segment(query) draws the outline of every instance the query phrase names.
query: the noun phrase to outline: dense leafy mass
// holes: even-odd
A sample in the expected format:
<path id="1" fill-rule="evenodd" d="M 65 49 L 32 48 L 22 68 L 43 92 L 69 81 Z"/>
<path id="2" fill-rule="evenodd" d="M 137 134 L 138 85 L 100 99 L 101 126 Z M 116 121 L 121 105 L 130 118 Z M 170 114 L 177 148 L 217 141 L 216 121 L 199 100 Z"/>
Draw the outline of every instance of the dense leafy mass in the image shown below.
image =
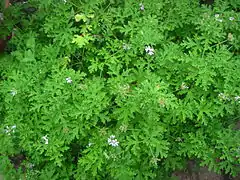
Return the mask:
<path id="1" fill-rule="evenodd" d="M 0 169 L 7 179 L 100 179 L 126 180 L 131 179 L 168 179 L 173 171 L 186 168 L 186 162 L 190 159 L 196 160 L 200 166 L 206 166 L 218 173 L 222 172 L 237 175 L 240 171 L 240 133 L 235 124 L 239 121 L 240 95 L 240 25 L 239 1 L 216 0 L 212 7 L 199 4 L 196 0 L 146 0 L 142 1 L 130 0 L 32 0 L 24 4 L 15 4 L 4 11 L 4 20 L 1 32 L 6 36 L 15 26 L 15 35 L 9 43 L 8 50 L 10 54 L 2 56 L 0 60 L 0 100 Z M 24 156 L 16 169 L 10 160 L 20 155 Z M 37 10 L 32 12 L 33 7 Z"/>

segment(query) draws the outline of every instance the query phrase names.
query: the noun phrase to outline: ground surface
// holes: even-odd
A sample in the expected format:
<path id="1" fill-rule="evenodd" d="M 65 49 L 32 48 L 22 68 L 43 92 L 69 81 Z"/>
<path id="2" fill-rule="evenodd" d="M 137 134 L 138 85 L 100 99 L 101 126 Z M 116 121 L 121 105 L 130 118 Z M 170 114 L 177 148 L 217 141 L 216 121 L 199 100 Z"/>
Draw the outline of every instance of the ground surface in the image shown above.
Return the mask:
<path id="1" fill-rule="evenodd" d="M 174 178 L 176 178 L 176 180 L 240 180 L 240 175 L 234 178 L 231 178 L 225 177 L 209 171 L 208 170 L 207 168 L 199 168 L 201 169 L 197 172 L 194 172 L 191 174 L 184 172 L 175 172 L 173 175 Z"/>

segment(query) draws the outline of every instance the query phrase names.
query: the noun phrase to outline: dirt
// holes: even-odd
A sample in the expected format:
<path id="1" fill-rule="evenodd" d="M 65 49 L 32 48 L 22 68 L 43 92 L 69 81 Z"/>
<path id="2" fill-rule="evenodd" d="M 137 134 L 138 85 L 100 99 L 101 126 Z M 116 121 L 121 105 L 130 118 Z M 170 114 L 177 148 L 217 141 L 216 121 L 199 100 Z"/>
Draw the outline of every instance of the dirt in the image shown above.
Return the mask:
<path id="1" fill-rule="evenodd" d="M 23 2 L 27 2 L 27 0 L 10 0 L 10 3 L 16 3 Z"/>
<path id="2" fill-rule="evenodd" d="M 224 180 L 223 176 L 215 174 L 216 173 L 210 172 L 206 169 L 208 168 L 205 168 L 198 172 L 195 172 L 191 174 L 183 172 L 175 172 L 173 175 L 173 177 L 176 177 L 176 179 L 181 180 Z"/>
<path id="3" fill-rule="evenodd" d="M 173 173 L 172 177 L 176 179 L 177 180 L 240 180 L 240 175 L 239 175 L 236 177 L 230 177 L 226 175 L 219 175 L 213 172 L 210 172 L 207 167 L 202 167 L 196 172 L 192 172 L 192 173 L 180 171 Z"/>

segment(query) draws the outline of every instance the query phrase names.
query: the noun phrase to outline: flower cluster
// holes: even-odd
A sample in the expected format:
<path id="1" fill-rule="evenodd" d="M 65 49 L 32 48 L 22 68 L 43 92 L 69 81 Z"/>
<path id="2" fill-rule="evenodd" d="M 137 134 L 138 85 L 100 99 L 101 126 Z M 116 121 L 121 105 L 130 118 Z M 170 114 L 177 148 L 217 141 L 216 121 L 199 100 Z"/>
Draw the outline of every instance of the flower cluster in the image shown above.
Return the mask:
<path id="1" fill-rule="evenodd" d="M 119 88 L 119 93 L 123 94 L 121 95 L 126 95 L 130 92 L 130 88 L 129 84 L 123 84 L 125 85 L 120 85 Z"/>
<path id="2" fill-rule="evenodd" d="M 223 19 L 220 18 L 220 14 L 216 14 L 214 15 L 216 20 L 216 21 L 223 22 Z M 229 17 L 230 22 L 231 21 L 234 21 L 236 19 L 233 17 Z"/>
<path id="3" fill-rule="evenodd" d="M 230 96 L 226 94 L 222 93 L 219 93 L 218 96 L 219 99 L 222 100 L 227 101 L 225 100 L 230 101 L 232 100 L 240 103 L 240 96 L 237 96 L 233 97 L 235 96 Z"/>
<path id="4" fill-rule="evenodd" d="M 230 101 L 230 99 L 227 95 L 223 93 L 219 93 L 218 95 L 219 99 L 224 100 L 226 100 Z"/>
<path id="5" fill-rule="evenodd" d="M 119 141 L 118 143 L 117 138 L 116 140 L 114 135 L 111 135 L 108 139 L 108 144 L 114 147 L 117 147 L 119 145 Z"/>
<path id="6" fill-rule="evenodd" d="M 154 55 L 154 49 L 152 47 L 148 46 L 145 47 L 146 54 L 147 52 L 150 56 Z"/>
<path id="7" fill-rule="evenodd" d="M 124 124 L 120 126 L 119 129 L 121 132 L 126 132 L 128 127 L 128 126 Z"/>

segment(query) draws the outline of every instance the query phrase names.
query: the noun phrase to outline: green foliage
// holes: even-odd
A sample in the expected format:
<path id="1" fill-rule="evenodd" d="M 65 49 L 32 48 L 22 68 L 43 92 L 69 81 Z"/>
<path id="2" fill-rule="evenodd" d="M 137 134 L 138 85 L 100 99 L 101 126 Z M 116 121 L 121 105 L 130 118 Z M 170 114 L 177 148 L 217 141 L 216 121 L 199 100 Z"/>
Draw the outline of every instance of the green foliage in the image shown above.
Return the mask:
<path id="1" fill-rule="evenodd" d="M 201 5 L 196 1 L 180 0 L 147 0 L 140 2 L 133 0 L 124 1 L 116 0 L 90 0 L 86 1 L 72 0 L 63 1 L 49 0 L 31 0 L 25 5 L 20 4 L 14 5 L 4 13 L 3 32 L 9 32 L 15 27 L 15 35 L 9 43 L 9 53 L 0 58 L 0 101 L 0 169 L 7 179 L 124 179 L 168 179 L 173 171 L 185 169 L 187 159 L 197 159 L 202 166 L 206 166 L 218 173 L 225 172 L 236 176 L 240 171 L 240 132 L 234 127 L 240 116 L 240 57 L 239 52 L 240 36 L 238 1 L 216 1 L 213 8 Z M 24 153 L 21 168 L 15 170 L 9 158 Z M 26 6 L 38 8 L 34 14 L 25 14 L 20 10 Z M 16 11 L 16 18 L 10 18 L 9 10 Z"/>

